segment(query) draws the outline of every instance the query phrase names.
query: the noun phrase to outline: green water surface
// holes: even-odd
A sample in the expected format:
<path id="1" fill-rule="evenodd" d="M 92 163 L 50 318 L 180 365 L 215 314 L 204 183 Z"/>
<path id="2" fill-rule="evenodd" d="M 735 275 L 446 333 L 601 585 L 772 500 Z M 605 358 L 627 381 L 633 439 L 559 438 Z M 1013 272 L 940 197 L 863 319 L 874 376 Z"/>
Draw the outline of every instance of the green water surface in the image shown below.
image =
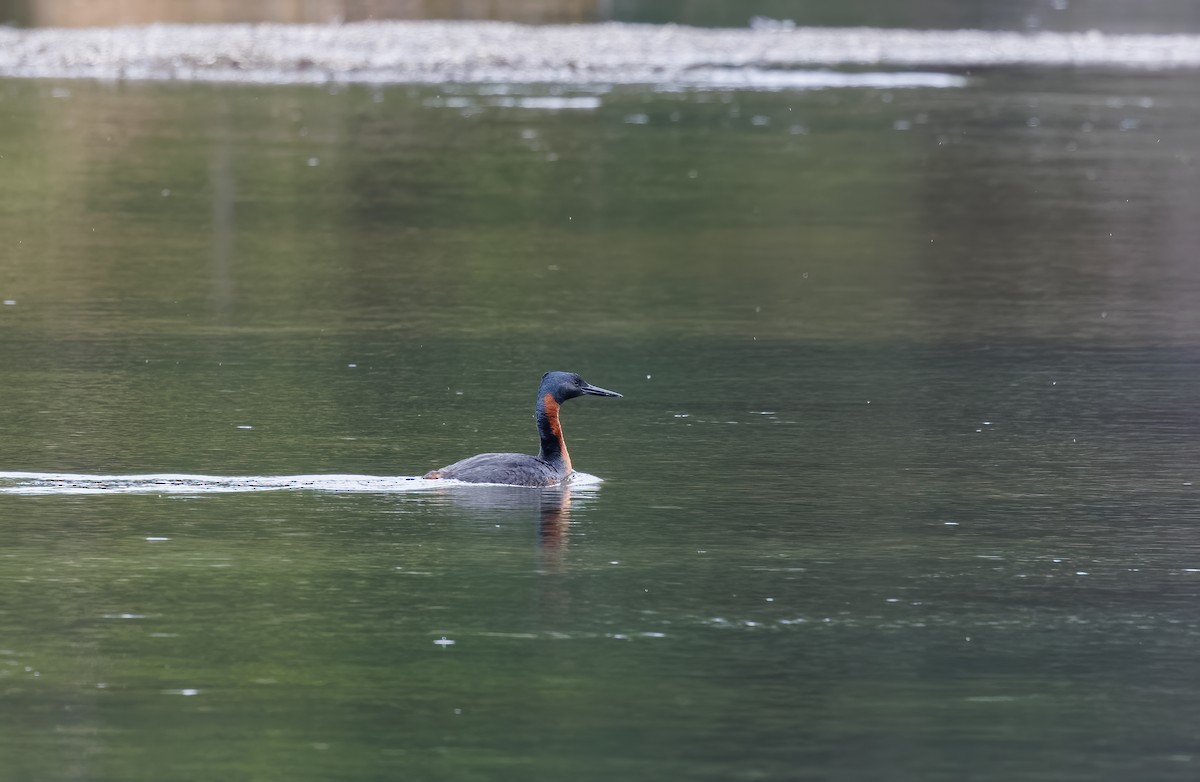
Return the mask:
<path id="1" fill-rule="evenodd" d="M 285 87 L 0 80 L 0 470 L 99 473 L 414 475 L 481 450 L 536 450 L 531 414 L 538 377 L 548 369 L 574 370 L 625 398 L 570 401 L 562 416 L 575 467 L 606 479 L 598 490 L 0 496 L 0 780 L 124 780 L 1194 780 L 1200 764 L 1198 394 L 1200 379 L 1200 97 L 1194 76 L 998 71 L 953 90 L 656 93 L 633 88 L 600 94 L 594 108 L 522 109 L 512 94 L 557 97 L 549 88 Z"/>

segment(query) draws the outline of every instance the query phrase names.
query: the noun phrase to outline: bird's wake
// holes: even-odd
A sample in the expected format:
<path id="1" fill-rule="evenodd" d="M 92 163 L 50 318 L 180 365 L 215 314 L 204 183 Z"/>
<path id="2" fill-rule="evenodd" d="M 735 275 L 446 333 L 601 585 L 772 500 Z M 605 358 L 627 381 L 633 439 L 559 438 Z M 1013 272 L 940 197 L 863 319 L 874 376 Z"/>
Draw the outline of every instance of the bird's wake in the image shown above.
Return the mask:
<path id="1" fill-rule="evenodd" d="M 324 474 L 277 476 L 219 476 L 167 473 L 119 475 L 0 471 L 0 494 L 37 495 L 138 494 L 184 494 L 233 493 L 279 491 L 311 491 L 335 493 L 393 493 L 426 491 L 453 486 L 484 485 L 447 480 L 429 480 L 413 476 L 378 476 L 343 474 Z M 597 485 L 601 479 L 582 473 L 576 473 L 570 484 L 575 485 Z"/>

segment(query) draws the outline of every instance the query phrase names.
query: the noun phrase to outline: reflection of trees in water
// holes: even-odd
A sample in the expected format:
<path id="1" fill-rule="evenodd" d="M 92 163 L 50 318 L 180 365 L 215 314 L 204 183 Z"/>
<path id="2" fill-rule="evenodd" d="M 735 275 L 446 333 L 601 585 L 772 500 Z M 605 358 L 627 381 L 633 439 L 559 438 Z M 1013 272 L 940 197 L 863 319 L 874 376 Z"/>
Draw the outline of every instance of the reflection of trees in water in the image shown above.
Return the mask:
<path id="1" fill-rule="evenodd" d="M 277 0 L 269 3 L 247 3 L 243 0 L 123 0 L 119 2 L 100 0 L 0 0 L 0 15 L 43 27 L 75 27 L 144 24 L 159 22 L 202 23 L 274 22 L 281 23 L 309 23 L 350 22 L 377 19 L 449 19 L 500 20 L 530 23 L 574 23 L 602 20 L 607 2 L 603 0 Z"/>
<path id="2" fill-rule="evenodd" d="M 914 258 L 923 284 L 914 286 L 910 316 L 930 331 L 967 339 L 1068 340 L 1080 338 L 1163 344 L 1195 334 L 1200 322 L 1188 280 L 1200 238 L 1193 197 L 1199 181 L 1193 166 L 1181 165 L 1194 148 L 1191 133 L 1196 115 L 1194 92 L 1187 80 L 1146 82 L 1141 76 L 1110 77 L 1103 85 L 1068 75 L 1045 74 L 1037 92 L 996 91 L 975 107 L 946 107 L 930 114 L 914 219 Z M 1121 313 L 1121 327 L 1116 331 L 1106 313 Z"/>

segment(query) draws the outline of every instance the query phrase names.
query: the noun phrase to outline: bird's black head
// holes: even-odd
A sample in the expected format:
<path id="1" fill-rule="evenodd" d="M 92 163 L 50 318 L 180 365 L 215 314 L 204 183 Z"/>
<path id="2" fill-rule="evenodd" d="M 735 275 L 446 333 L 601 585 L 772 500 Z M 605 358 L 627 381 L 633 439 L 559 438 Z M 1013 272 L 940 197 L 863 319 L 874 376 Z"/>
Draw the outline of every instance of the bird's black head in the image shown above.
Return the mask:
<path id="1" fill-rule="evenodd" d="M 539 399 L 549 394 L 559 403 L 572 398 L 585 395 L 594 395 L 610 397 L 622 397 L 619 393 L 594 386 L 588 383 L 577 373 L 557 371 L 553 371 L 545 374 L 542 378 L 538 393 Z"/>

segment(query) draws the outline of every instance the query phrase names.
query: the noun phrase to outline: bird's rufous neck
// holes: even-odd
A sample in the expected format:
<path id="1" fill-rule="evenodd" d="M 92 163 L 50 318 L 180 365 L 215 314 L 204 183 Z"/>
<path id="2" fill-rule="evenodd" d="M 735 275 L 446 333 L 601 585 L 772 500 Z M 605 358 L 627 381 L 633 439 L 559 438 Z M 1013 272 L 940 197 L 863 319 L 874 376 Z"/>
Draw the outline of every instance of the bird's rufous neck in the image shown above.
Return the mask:
<path id="1" fill-rule="evenodd" d="M 566 447 L 559 418 L 560 405 L 551 393 L 546 393 L 541 398 L 537 407 L 536 417 L 541 445 L 541 450 L 539 457 L 546 461 L 553 462 L 561 460 L 567 475 L 572 471 L 569 454 Z"/>

